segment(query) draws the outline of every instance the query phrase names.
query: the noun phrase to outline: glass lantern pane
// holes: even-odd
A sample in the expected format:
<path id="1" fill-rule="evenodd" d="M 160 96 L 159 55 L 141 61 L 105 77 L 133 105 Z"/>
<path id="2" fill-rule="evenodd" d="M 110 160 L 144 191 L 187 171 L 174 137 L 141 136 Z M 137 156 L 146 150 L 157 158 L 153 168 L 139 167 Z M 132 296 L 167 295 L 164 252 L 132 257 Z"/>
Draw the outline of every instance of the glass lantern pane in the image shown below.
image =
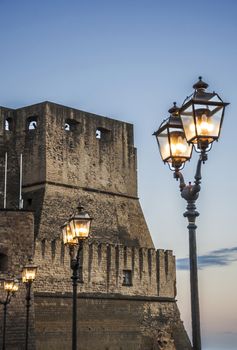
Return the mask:
<path id="1" fill-rule="evenodd" d="M 4 290 L 7 291 L 12 291 L 12 290 L 14 286 L 14 281 L 12 280 L 7 280 L 5 281 L 4 282 Z"/>
<path id="2" fill-rule="evenodd" d="M 188 144 L 184 134 L 183 130 L 180 130 L 170 129 L 170 138 L 171 150 L 171 154 L 173 159 L 179 159 L 185 161 L 188 159 L 186 158 L 190 158 L 192 150 L 192 145 L 190 145 Z"/>
<path id="3" fill-rule="evenodd" d="M 19 287 L 19 285 L 18 281 L 14 281 L 14 284 L 12 290 L 14 292 L 18 291 Z"/>
<path id="4" fill-rule="evenodd" d="M 71 220 L 70 225 L 73 237 L 75 238 L 84 239 L 88 237 L 90 229 L 90 220 L 86 219 L 78 219 L 74 218 L 76 219 Z"/>
<path id="5" fill-rule="evenodd" d="M 69 223 L 68 223 L 64 225 L 62 229 L 63 237 L 63 241 L 65 245 L 67 244 L 71 245 L 69 244 L 76 244 L 78 243 L 77 240 L 75 240 L 72 234 L 72 233 Z"/>
<path id="6" fill-rule="evenodd" d="M 169 140 L 168 136 L 167 129 L 166 129 L 163 131 L 158 135 L 157 134 L 157 139 L 159 146 L 160 153 L 163 161 L 169 159 L 171 155 L 170 151 Z"/>
<path id="7" fill-rule="evenodd" d="M 180 115 L 182 122 L 184 130 L 185 135 L 188 142 L 193 139 L 196 135 L 196 130 L 193 115 L 193 109 L 192 104 L 182 111 L 181 109 Z"/>
<path id="8" fill-rule="evenodd" d="M 29 268 L 31 267 L 28 267 L 24 269 L 24 272 L 22 278 L 23 282 L 32 281 L 35 279 L 36 271 L 35 267 Z"/>
<path id="9" fill-rule="evenodd" d="M 216 94 L 214 94 L 209 100 L 210 102 L 214 102 L 223 103 L 223 102 L 220 97 Z"/>
<path id="10" fill-rule="evenodd" d="M 222 114 L 223 110 L 223 106 L 219 106 L 205 105 L 195 104 L 194 109 L 195 107 L 195 114 L 197 131 L 197 135 L 199 139 L 204 139 L 209 141 L 207 142 L 211 142 L 214 140 L 218 138 L 220 129 Z"/>

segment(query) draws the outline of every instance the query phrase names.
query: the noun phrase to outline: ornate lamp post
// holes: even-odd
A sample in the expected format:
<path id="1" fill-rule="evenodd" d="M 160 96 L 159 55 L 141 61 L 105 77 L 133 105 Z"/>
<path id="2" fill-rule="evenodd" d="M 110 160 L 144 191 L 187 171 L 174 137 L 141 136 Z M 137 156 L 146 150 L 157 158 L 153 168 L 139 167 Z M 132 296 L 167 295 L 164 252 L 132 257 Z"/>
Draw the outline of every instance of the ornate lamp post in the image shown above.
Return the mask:
<path id="1" fill-rule="evenodd" d="M 222 101 L 218 94 L 205 91 L 208 86 L 199 76 L 199 81 L 193 85 L 194 93 L 185 100 L 181 108 L 177 109 L 176 105 L 168 111 L 172 114 L 159 128 L 154 134 L 156 136 L 161 156 L 164 162 L 169 164 L 170 168 L 174 171 L 174 178 L 180 181 L 180 186 L 181 196 L 187 201 L 187 209 L 183 216 L 188 218 L 189 242 L 190 279 L 191 297 L 192 329 L 193 350 L 201 350 L 200 314 L 199 309 L 198 282 L 196 242 L 196 217 L 200 215 L 196 210 L 195 203 L 199 195 L 201 179 L 201 166 L 207 159 L 207 152 L 211 149 L 213 142 L 218 140 L 220 133 L 224 115 L 225 107 L 229 104 Z M 200 153 L 199 159 L 197 165 L 194 184 L 190 183 L 186 185 L 182 174 L 180 170 L 184 167 L 185 162 L 191 158 L 193 144 L 196 151 Z M 174 128 L 173 120 L 179 125 L 179 135 Z"/>
<path id="2" fill-rule="evenodd" d="M 9 305 L 11 301 L 11 297 L 15 295 L 15 294 L 18 290 L 19 286 L 19 282 L 18 280 L 13 278 L 7 277 L 4 281 L 3 283 L 5 292 L 6 292 L 6 297 L 4 301 L 0 301 L 0 305 L 1 303 L 3 306 L 4 311 L 3 316 L 3 330 L 2 345 L 2 349 L 5 350 L 6 346 L 5 342 L 6 330 L 6 323 L 7 309 L 8 303 Z"/>
<path id="3" fill-rule="evenodd" d="M 71 280 L 72 278 L 73 296 L 72 321 L 72 350 L 77 350 L 77 287 L 79 278 L 80 258 L 81 252 L 83 248 L 83 240 L 87 239 L 89 235 L 92 218 L 89 215 L 84 209 L 83 206 L 79 205 L 77 214 L 73 215 L 66 221 L 62 227 L 63 243 L 69 247 L 69 252 L 71 260 L 71 265 L 72 273 Z"/>
<path id="4" fill-rule="evenodd" d="M 28 348 L 29 328 L 29 312 L 31 304 L 30 305 L 31 297 L 31 286 L 35 279 L 38 266 L 34 264 L 32 259 L 30 258 L 27 264 L 23 267 L 22 276 L 22 282 L 25 284 L 26 288 L 26 324 L 25 343 L 25 349 L 27 350 Z"/>

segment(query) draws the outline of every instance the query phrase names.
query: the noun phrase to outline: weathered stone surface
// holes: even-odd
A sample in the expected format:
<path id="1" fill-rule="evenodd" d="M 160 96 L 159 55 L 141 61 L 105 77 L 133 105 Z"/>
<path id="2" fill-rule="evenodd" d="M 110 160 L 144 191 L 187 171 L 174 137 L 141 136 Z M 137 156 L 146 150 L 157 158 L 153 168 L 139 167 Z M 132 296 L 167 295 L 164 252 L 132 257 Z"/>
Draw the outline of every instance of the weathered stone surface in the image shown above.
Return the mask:
<path id="1" fill-rule="evenodd" d="M 6 254 L 8 258 L 7 265 L 1 268 L 1 260 L 0 263 L 0 279 L 4 278 L 8 272 L 12 275 L 14 275 L 20 279 L 22 268 L 28 261 L 28 257 L 33 256 L 34 229 L 33 218 L 33 213 L 24 211 L 14 211 L 0 210 L 0 253 Z M 7 308 L 6 339 L 6 349 L 18 350 L 24 348 L 25 340 L 26 307 L 25 299 L 26 293 L 25 286 L 21 283 L 18 291 L 11 301 Z M 33 292 L 32 294 L 32 305 L 30 311 L 30 328 L 29 345 L 30 349 L 35 349 L 34 326 L 34 313 Z M 3 289 L 3 283 L 1 283 L 0 294 L 0 300 L 5 301 L 6 295 Z M 0 319 L 3 320 L 3 307 L 1 304 Z M 1 322 L 0 333 L 0 339 L 2 339 L 2 324 Z"/>
<path id="2" fill-rule="evenodd" d="M 180 320 L 180 316 L 175 302 L 167 302 L 153 301 L 130 299 L 124 300 L 118 297 L 101 299 L 95 295 L 93 298 L 78 298 L 78 315 L 79 319 L 78 332 L 78 341 L 80 350 L 85 350 L 89 349 L 94 350 L 102 349 L 117 350 L 176 350 L 190 350 L 189 339 L 183 335 L 181 338 L 181 333 L 185 334 L 183 326 Z M 71 308 L 71 300 L 65 296 L 41 296 L 36 294 L 35 301 L 36 312 L 38 316 L 36 320 L 37 340 L 37 349 L 70 349 L 70 326 L 71 320 L 67 310 Z"/>

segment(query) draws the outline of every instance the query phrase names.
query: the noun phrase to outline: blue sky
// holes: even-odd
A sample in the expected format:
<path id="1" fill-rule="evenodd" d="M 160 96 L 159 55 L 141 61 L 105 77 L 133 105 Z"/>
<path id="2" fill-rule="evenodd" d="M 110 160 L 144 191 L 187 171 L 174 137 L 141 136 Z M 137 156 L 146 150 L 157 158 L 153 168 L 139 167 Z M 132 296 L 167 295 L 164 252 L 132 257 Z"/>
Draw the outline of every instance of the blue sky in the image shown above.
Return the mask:
<path id="1" fill-rule="evenodd" d="M 188 1 L 149 1 L 112 1 L 28 0 L 24 1 L 0 0 L 0 74 L 0 105 L 18 107 L 46 100 L 52 101 L 99 114 L 135 123 L 135 141 L 138 151 L 139 194 L 145 215 L 154 241 L 157 248 L 173 249 L 178 259 L 178 301 L 186 327 L 190 329 L 189 282 L 188 271 L 181 267 L 188 255 L 187 223 L 181 214 L 185 211 L 185 203 L 179 195 L 178 184 L 174 181 L 168 168 L 162 164 L 155 140 L 151 135 L 168 115 L 167 111 L 174 100 L 180 105 L 184 98 L 192 92 L 192 86 L 200 74 L 209 83 L 210 89 L 219 93 L 223 99 L 231 103 L 227 110 L 220 141 L 214 145 L 207 162 L 204 166 L 202 188 L 197 207 L 201 214 L 197 221 L 198 228 L 197 237 L 200 266 L 200 296 L 204 349 L 235 349 L 237 342 L 237 312 L 236 251 L 237 241 L 235 217 L 237 188 L 236 179 L 237 168 L 235 151 L 237 103 L 236 94 L 237 68 L 237 4 L 235 0 L 218 1 L 210 0 L 194 2 Z M 193 179 L 197 157 L 194 153 L 193 160 L 183 169 L 188 182 Z"/>

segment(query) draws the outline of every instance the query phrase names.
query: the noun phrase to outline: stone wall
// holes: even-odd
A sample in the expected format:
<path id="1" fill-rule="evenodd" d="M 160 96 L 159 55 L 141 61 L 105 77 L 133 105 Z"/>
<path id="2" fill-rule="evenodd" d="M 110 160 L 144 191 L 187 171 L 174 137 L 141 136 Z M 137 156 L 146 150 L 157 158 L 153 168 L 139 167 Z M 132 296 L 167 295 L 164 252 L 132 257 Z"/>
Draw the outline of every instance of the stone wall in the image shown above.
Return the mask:
<path id="1" fill-rule="evenodd" d="M 8 272 L 17 277 L 20 281 L 22 268 L 27 262 L 29 256 L 33 256 L 34 237 L 33 224 L 33 213 L 24 211 L 10 211 L 0 210 L 0 254 L 7 256 L 7 264 L 1 265 L 1 259 L 0 262 L 0 279 L 2 279 L 8 275 Z M 25 300 L 26 293 L 25 286 L 20 282 L 19 289 L 14 298 L 13 296 L 7 308 L 6 339 L 7 349 L 18 350 L 24 348 L 25 338 L 26 307 Z M 30 310 L 30 326 L 29 349 L 34 349 L 34 306 L 32 302 L 32 306 Z M 3 280 L 0 287 L 0 300 L 4 301 L 6 296 L 3 290 Z M 3 320 L 3 305 L 0 305 L 0 319 Z M 2 325 L 0 328 L 0 339 L 2 339 Z"/>
<path id="2" fill-rule="evenodd" d="M 171 251 L 158 250 L 145 248 L 128 247 L 121 245 L 115 245 L 92 243 L 83 243 L 83 253 L 81 259 L 83 282 L 79 286 L 79 291 L 83 293 L 111 293 L 127 295 L 157 296 L 175 298 L 176 292 L 176 286 L 175 259 Z M 39 292 L 58 293 L 71 291 L 70 270 L 70 257 L 61 240 L 50 241 L 46 240 L 41 241 L 37 240 L 35 250 L 35 261 L 40 267 L 35 284 L 35 291 Z M 124 284 L 124 273 L 131 270 L 131 285 Z"/>
<path id="3" fill-rule="evenodd" d="M 191 350 L 190 342 L 186 334 L 175 302 L 170 301 L 152 300 L 137 298 L 113 297 L 110 296 L 102 298 L 95 295 L 90 298 L 87 296 L 79 296 L 78 303 L 78 349 L 83 350 L 166 350 Z M 36 329 L 37 349 L 42 350 L 63 350 L 71 348 L 71 319 L 68 311 L 72 307 L 70 298 L 65 295 L 44 295 L 36 294 L 35 298 L 36 318 Z"/>

